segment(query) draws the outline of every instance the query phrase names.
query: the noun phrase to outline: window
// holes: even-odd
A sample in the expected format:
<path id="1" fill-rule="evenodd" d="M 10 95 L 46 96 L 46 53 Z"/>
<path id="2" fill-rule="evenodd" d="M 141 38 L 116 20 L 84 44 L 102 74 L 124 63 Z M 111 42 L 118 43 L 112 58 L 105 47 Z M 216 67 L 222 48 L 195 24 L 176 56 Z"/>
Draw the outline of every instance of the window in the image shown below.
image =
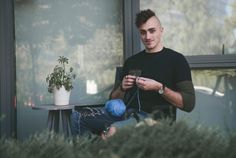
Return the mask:
<path id="1" fill-rule="evenodd" d="M 236 69 L 208 69 L 204 70 L 192 70 L 192 76 L 194 84 L 196 96 L 196 102 L 195 109 L 190 113 L 186 113 L 178 111 L 177 118 L 187 118 L 192 123 L 202 123 L 203 125 L 216 127 L 217 126 L 223 129 L 235 129 L 236 127 L 235 121 L 236 117 L 236 100 L 235 96 L 236 92 Z"/>
<path id="2" fill-rule="evenodd" d="M 187 56 L 194 55 L 213 55 L 232 54 L 236 54 L 236 23 L 234 19 L 236 18 L 236 0 L 196 0 L 198 1 L 190 0 L 140 0 L 140 8 L 143 9 L 149 8 L 154 10 L 159 17 L 165 30 L 164 35 L 164 44 L 168 47 L 172 48 L 182 53 Z"/>
<path id="3" fill-rule="evenodd" d="M 104 103 L 108 98 L 114 82 L 115 74 L 115 68 L 123 63 L 123 51 L 122 10 L 122 2 L 118 0 L 114 1 L 106 0 L 97 1 L 91 0 L 86 1 L 80 0 L 73 0 L 65 1 L 61 0 L 55 1 L 42 0 L 26 1 L 17 0 L 15 3 L 15 23 L 16 45 L 16 61 L 17 83 L 17 128 L 19 137 L 23 137 L 34 131 L 39 131 L 42 127 L 46 127 L 45 124 L 46 114 L 38 111 L 32 111 L 30 106 L 44 104 L 53 102 L 52 94 L 47 92 L 46 75 L 50 73 L 57 62 L 58 56 L 66 56 L 71 64 L 75 69 L 77 76 L 71 96 L 70 102 L 82 104 L 95 104 Z"/>

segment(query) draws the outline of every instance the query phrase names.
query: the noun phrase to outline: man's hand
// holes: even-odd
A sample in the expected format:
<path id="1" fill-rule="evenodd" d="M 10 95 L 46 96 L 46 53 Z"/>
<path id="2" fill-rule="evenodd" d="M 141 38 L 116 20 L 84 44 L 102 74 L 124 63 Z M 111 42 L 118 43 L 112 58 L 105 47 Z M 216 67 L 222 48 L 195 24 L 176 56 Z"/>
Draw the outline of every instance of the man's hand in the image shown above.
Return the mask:
<path id="1" fill-rule="evenodd" d="M 139 89 L 148 90 L 155 90 L 155 91 L 159 90 L 162 86 L 162 85 L 161 83 L 149 78 L 139 77 L 136 78 L 136 83 L 137 87 L 141 88 Z"/>
<path id="2" fill-rule="evenodd" d="M 127 75 L 123 78 L 121 86 L 122 90 L 126 91 L 128 89 L 133 87 L 135 83 L 136 77 L 136 76 L 131 75 Z"/>
<path id="3" fill-rule="evenodd" d="M 180 93 L 181 92 L 174 91 L 170 89 L 167 86 L 165 89 L 165 92 L 162 96 L 169 102 L 173 105 L 181 109 L 183 109 L 184 105 L 183 107 L 183 99 Z M 139 77 L 136 80 L 136 84 L 140 89 L 147 90 L 152 90 L 157 91 L 163 86 L 162 83 L 159 82 L 149 78 Z"/>

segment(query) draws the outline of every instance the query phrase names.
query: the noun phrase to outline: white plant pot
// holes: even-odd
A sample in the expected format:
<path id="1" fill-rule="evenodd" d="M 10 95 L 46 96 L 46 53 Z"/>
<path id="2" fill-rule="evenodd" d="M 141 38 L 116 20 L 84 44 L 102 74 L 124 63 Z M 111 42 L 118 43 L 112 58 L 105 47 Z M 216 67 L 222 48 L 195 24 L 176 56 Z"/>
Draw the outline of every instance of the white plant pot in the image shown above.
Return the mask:
<path id="1" fill-rule="evenodd" d="M 68 105 L 69 103 L 70 95 L 71 91 L 69 91 L 65 90 L 65 88 L 63 85 L 62 87 L 58 89 L 57 89 L 55 86 L 53 91 L 54 97 L 54 104 L 57 105 Z"/>

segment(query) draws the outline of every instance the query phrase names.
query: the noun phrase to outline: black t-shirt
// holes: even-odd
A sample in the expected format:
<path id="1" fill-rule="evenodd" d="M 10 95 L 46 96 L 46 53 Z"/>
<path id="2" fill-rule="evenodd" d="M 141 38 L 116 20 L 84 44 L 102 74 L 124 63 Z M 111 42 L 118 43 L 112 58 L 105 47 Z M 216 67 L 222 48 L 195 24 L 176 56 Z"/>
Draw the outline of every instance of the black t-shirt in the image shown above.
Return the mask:
<path id="1" fill-rule="evenodd" d="M 147 53 L 143 51 L 127 59 L 124 65 L 123 69 L 123 73 L 121 76 L 121 80 L 126 75 L 132 70 L 137 70 L 135 69 L 141 70 L 141 77 L 150 78 L 162 83 L 167 87 L 173 90 L 176 90 L 176 84 L 182 81 L 191 80 L 191 74 L 189 66 L 186 60 L 183 55 L 179 53 L 168 48 L 163 48 L 160 52 L 154 53 Z M 171 107 L 176 111 L 174 107 L 170 106 L 171 104 L 164 99 L 158 92 L 154 91 L 147 91 L 139 90 L 139 94 L 141 109 L 146 112 L 150 113 L 156 110 L 168 109 Z M 127 106 L 134 108 L 138 108 L 138 101 L 137 96 L 129 103 L 131 97 L 137 89 L 136 85 L 133 88 L 128 90 L 125 97 L 125 102 L 130 104 Z"/>

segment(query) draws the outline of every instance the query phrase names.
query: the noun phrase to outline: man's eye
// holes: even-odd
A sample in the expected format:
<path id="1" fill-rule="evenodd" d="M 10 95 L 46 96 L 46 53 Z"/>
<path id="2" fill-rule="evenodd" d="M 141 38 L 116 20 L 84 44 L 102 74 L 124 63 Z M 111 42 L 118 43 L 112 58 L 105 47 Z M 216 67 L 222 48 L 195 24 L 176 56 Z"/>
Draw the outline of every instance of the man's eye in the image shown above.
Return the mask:
<path id="1" fill-rule="evenodd" d="M 147 33 L 144 31 L 139 32 L 142 34 L 140 35 L 145 35 Z"/>
<path id="2" fill-rule="evenodd" d="M 151 30 L 148 32 L 153 33 L 157 30 Z"/>

